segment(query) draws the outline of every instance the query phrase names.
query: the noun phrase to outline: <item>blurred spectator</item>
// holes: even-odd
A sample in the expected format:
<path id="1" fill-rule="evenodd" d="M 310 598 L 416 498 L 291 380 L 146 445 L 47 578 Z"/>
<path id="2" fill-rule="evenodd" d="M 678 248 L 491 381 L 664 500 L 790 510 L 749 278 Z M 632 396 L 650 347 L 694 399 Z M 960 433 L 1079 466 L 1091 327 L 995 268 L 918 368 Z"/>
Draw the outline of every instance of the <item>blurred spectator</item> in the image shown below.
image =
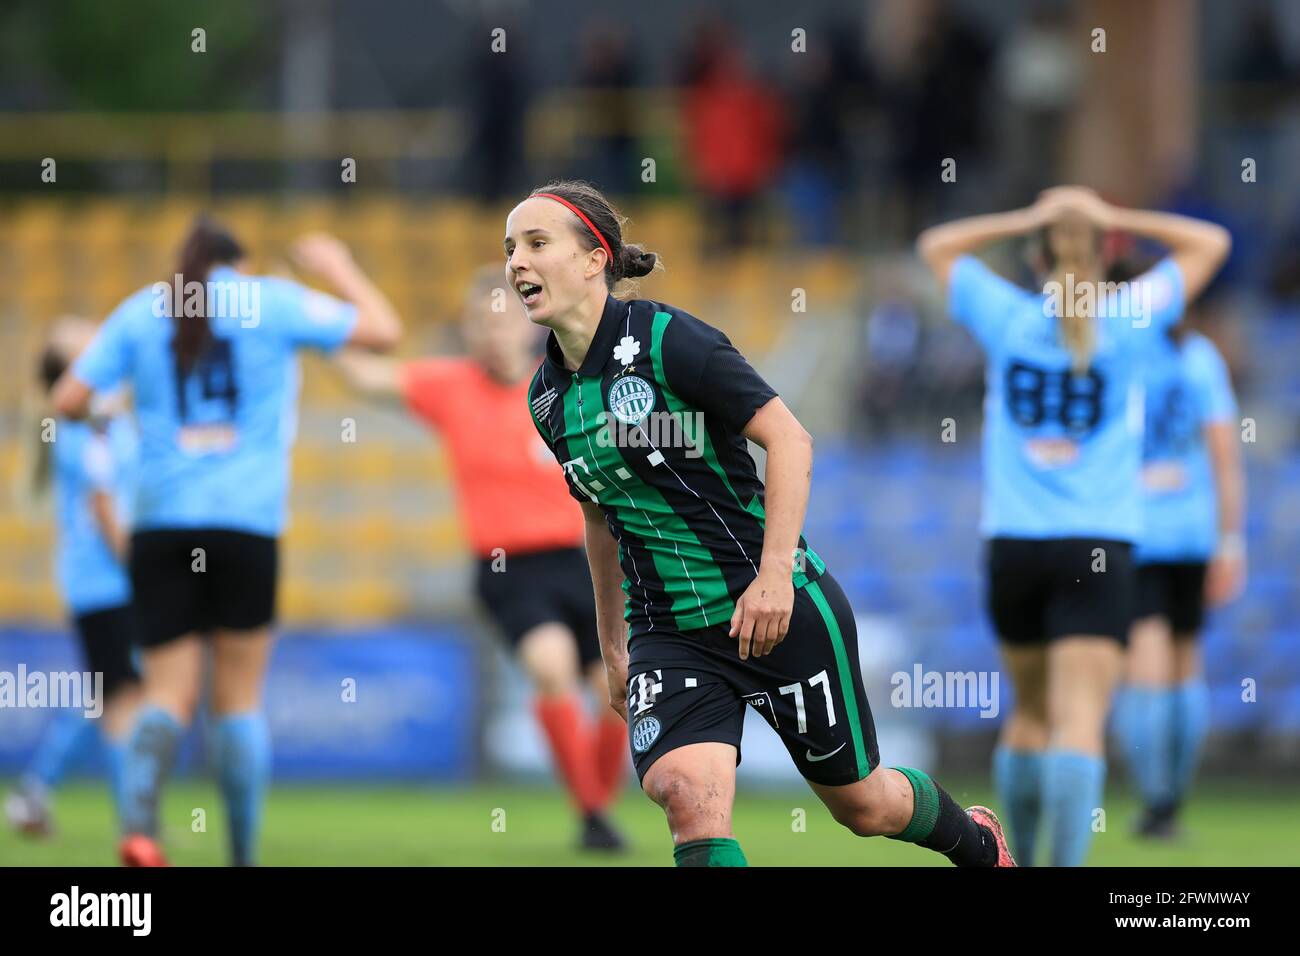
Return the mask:
<path id="1" fill-rule="evenodd" d="M 463 113 L 468 132 L 464 176 L 471 192 L 484 202 L 492 202 L 520 189 L 519 173 L 524 144 L 523 134 L 529 106 L 529 86 L 521 74 L 520 65 L 528 60 L 518 46 L 526 32 L 521 29 L 507 29 L 506 34 L 510 39 L 509 54 L 494 52 L 486 41 L 475 44 L 470 58 L 464 89 L 466 107 Z M 483 26 L 480 36 L 488 37 L 499 24 Z"/>
<path id="2" fill-rule="evenodd" d="M 771 183 L 778 165 L 781 115 L 777 97 L 750 73 L 742 55 L 721 23 L 701 27 L 687 60 L 683 109 L 686 157 L 694 183 L 711 209 L 710 252 L 747 245 L 755 239 L 758 199 L 763 189 Z"/>
<path id="3" fill-rule="evenodd" d="M 921 433 L 928 436 L 938 435 L 944 418 L 951 418 L 962 427 L 969 428 L 970 423 L 979 422 L 985 375 L 983 352 L 967 331 L 953 321 L 942 321 L 926 329 L 916 370 L 916 381 L 920 384 L 917 406 L 920 416 L 914 423 Z"/>
<path id="4" fill-rule="evenodd" d="M 1295 225 L 1282 237 L 1282 241 L 1277 244 L 1275 258 L 1270 270 L 1267 287 L 1269 292 L 1283 302 L 1293 305 L 1300 304 L 1300 225 Z M 1293 218 L 1293 222 L 1300 223 L 1300 218 Z"/>
<path id="5" fill-rule="evenodd" d="M 941 210 L 940 189 L 954 190 L 952 185 L 941 182 L 942 160 L 955 158 L 966 182 L 977 182 L 988 144 L 987 97 L 993 62 L 993 48 L 981 32 L 956 15 L 947 0 L 927 0 L 916 5 L 913 15 L 920 19 L 915 50 L 893 88 L 885 91 L 893 137 L 897 149 L 895 175 L 901 186 L 905 235 L 916 235 L 922 223 L 936 218 Z"/>
<path id="6" fill-rule="evenodd" d="M 1068 124 L 1078 93 L 1081 71 L 1078 40 L 1070 35 L 1066 11 L 1045 5 L 1037 7 L 1030 18 L 1019 25 L 1003 45 L 998 55 L 998 78 L 1004 100 L 1011 108 L 1005 120 L 1006 139 L 1000 152 L 1005 196 L 1031 196 L 1055 183 L 1062 162 Z"/>
<path id="7" fill-rule="evenodd" d="M 861 390 L 862 430 L 869 439 L 878 440 L 890 437 L 898 426 L 900 414 L 915 397 L 910 385 L 920 342 L 920 325 L 915 305 L 891 277 L 886 274 L 882 294 L 869 313 L 864 326 L 865 357 Z"/>
<path id="8" fill-rule="evenodd" d="M 598 20 L 588 26 L 583 39 L 579 80 L 587 95 L 584 115 L 591 131 L 588 140 L 590 149 L 583 175 L 608 192 L 625 195 L 636 188 L 640 170 L 635 152 L 637 107 L 635 101 L 636 65 L 632 57 L 626 28 L 612 21 Z"/>
<path id="9" fill-rule="evenodd" d="M 848 122 L 854 111 L 866 105 L 870 92 L 865 66 L 853 38 L 853 31 L 837 24 L 827 24 L 810 39 L 807 52 L 794 57 L 795 71 L 790 99 L 791 133 L 787 145 L 787 163 L 784 179 L 785 192 L 792 208 L 797 239 L 801 244 L 826 245 L 841 240 L 843 235 L 839 215 L 852 182 Z"/>
<path id="10" fill-rule="evenodd" d="M 1268 106 L 1275 106 L 1288 96 L 1287 86 L 1294 82 L 1294 74 L 1287 62 L 1280 39 L 1281 35 L 1271 4 L 1256 1 L 1249 10 L 1245 37 L 1243 43 L 1233 56 L 1229 72 L 1232 83 L 1255 86 L 1259 88 L 1242 91 L 1242 95 L 1253 99 L 1256 106 L 1260 105 L 1260 96 L 1264 97 Z"/>

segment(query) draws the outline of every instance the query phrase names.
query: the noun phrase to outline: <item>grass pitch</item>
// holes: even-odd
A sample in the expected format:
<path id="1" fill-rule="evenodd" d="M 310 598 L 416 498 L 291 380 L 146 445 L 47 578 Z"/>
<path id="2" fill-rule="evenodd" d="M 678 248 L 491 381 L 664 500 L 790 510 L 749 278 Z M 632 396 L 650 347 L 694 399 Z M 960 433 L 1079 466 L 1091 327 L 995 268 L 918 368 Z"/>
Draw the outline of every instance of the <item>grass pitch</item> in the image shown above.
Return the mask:
<path id="1" fill-rule="evenodd" d="M 632 849 L 621 855 L 583 853 L 576 850 L 577 821 L 561 791 L 543 786 L 487 785 L 449 788 L 282 785 L 272 789 L 266 812 L 261 863 L 280 866 L 425 865 L 525 866 L 671 866 L 671 843 L 661 811 L 631 787 L 611 814 L 628 838 Z M 1300 855 L 1293 842 L 1279 839 L 1277 824 L 1295 810 L 1295 792 L 1259 784 L 1208 782 L 1197 790 L 1185 813 L 1185 837 L 1173 844 L 1153 844 L 1136 840 L 1128 832 L 1137 809 L 1130 795 L 1115 789 L 1108 792 L 1106 830 L 1095 835 L 1089 864 L 1103 866 L 1297 865 Z M 809 791 L 741 792 L 736 803 L 733 826 L 751 865 L 828 866 L 949 865 L 939 855 L 888 839 L 856 839 L 834 822 Z M 37 842 L 6 831 L 0 832 L 0 865 L 110 866 L 116 863 L 110 804 L 102 784 L 85 780 L 60 789 L 55 802 L 56 836 Z M 215 787 L 204 780 L 185 780 L 169 786 L 164 801 L 164 842 L 173 864 L 185 866 L 220 865 L 225 862 L 225 814 Z M 953 796 L 963 805 L 988 802 L 997 809 L 987 785 L 954 782 Z M 196 810 L 203 811 L 204 831 L 195 831 Z"/>

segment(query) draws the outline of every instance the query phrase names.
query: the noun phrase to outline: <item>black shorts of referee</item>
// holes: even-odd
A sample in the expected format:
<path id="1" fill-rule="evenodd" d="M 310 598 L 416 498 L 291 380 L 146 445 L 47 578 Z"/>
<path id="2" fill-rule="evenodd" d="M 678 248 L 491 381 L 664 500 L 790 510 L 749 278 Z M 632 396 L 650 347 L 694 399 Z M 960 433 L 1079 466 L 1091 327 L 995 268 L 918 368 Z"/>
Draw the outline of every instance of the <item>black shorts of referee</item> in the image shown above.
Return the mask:
<path id="1" fill-rule="evenodd" d="M 519 554 L 509 553 L 498 559 L 480 558 L 476 572 L 476 592 L 485 609 L 513 650 L 527 632 L 540 625 L 558 622 L 566 626 L 575 634 L 582 670 L 601 659 L 597 631 L 595 603 L 588 562 L 582 548 L 558 548 Z"/>

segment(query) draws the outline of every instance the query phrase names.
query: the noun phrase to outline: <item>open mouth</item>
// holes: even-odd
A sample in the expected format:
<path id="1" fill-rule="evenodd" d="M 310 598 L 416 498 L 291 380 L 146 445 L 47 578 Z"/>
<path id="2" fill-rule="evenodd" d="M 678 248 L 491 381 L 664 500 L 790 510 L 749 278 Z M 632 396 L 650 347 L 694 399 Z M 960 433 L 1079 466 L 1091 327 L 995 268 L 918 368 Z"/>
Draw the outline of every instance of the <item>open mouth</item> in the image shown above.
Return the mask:
<path id="1" fill-rule="evenodd" d="M 527 282 L 520 282 L 515 286 L 523 302 L 526 306 L 530 306 L 536 302 L 540 297 L 542 289 L 540 285 Z"/>

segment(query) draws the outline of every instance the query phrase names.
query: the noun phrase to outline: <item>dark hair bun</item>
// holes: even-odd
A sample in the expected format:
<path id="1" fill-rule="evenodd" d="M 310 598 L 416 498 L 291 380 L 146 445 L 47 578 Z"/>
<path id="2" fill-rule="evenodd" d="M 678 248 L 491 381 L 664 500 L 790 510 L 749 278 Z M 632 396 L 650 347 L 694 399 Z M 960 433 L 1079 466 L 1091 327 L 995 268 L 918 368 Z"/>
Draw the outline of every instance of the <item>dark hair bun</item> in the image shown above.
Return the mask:
<path id="1" fill-rule="evenodd" d="M 657 262 L 657 255 L 652 252 L 647 252 L 638 245 L 628 244 L 620 249 L 619 277 L 636 278 L 647 275 L 653 271 Z"/>

